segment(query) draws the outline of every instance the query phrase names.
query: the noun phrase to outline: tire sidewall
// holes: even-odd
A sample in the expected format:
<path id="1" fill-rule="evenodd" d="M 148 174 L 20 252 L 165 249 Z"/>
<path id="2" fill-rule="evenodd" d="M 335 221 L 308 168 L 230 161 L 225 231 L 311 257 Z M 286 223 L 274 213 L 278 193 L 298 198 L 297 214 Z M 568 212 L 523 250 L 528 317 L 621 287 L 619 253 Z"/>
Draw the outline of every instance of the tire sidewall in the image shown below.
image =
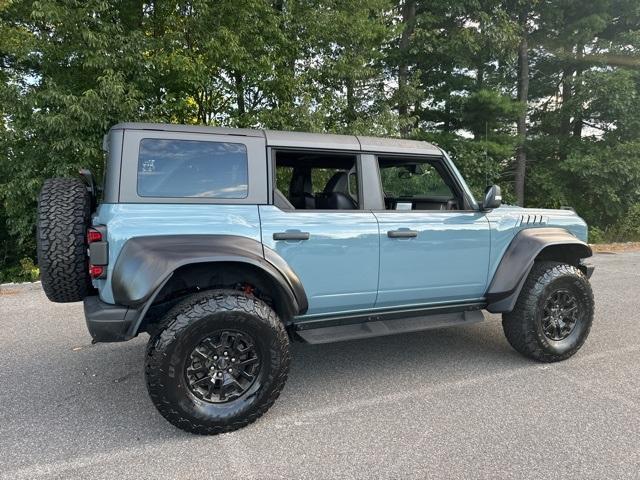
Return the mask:
<path id="1" fill-rule="evenodd" d="M 545 284 L 544 288 L 539 292 L 534 319 L 534 325 L 536 337 L 541 347 L 549 354 L 561 356 L 578 349 L 585 341 L 590 329 L 593 315 L 593 305 L 586 279 L 577 274 L 569 275 L 564 273 L 555 275 L 552 280 Z M 549 298 L 559 290 L 566 290 L 576 297 L 579 313 L 575 327 L 567 337 L 558 341 L 550 339 L 545 335 L 543 328 L 544 307 Z"/>
<path id="2" fill-rule="evenodd" d="M 193 422 L 211 427 L 226 426 L 247 418 L 260 409 L 272 394 L 283 371 L 285 353 L 273 329 L 262 320 L 245 312 L 233 311 L 224 311 L 205 315 L 199 318 L 192 318 L 188 326 L 180 331 L 164 350 L 158 373 L 166 402 L 181 410 L 181 415 Z M 194 348 L 204 339 L 219 330 L 236 330 L 250 335 L 255 343 L 260 360 L 260 370 L 256 379 L 247 391 L 240 398 L 224 403 L 211 403 L 201 400 L 192 393 L 188 387 L 185 374 L 185 366 Z"/>

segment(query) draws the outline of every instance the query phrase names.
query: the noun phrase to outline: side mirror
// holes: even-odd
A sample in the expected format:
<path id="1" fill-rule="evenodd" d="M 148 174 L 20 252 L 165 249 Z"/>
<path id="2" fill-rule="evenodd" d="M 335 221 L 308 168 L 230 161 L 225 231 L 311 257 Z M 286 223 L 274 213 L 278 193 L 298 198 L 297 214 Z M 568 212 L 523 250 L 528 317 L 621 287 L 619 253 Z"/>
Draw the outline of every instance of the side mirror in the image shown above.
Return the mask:
<path id="1" fill-rule="evenodd" d="M 501 190 L 499 186 L 495 185 L 487 187 L 485 191 L 485 195 L 484 200 L 482 204 L 482 209 L 485 210 L 497 208 L 501 205 L 502 201 Z"/>

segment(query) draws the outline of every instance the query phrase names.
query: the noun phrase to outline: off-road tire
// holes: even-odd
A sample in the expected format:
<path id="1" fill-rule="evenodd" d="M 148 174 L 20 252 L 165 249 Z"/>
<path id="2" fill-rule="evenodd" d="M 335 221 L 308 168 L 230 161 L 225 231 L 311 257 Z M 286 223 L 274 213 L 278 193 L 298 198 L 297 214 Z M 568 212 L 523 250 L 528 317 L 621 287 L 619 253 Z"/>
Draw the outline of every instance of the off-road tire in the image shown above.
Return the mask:
<path id="1" fill-rule="evenodd" d="M 275 401 L 285 385 L 290 365 L 289 339 L 284 326 L 274 311 L 265 303 L 256 297 L 234 290 L 215 290 L 193 295 L 173 307 L 165 316 L 155 334 L 149 341 L 146 352 L 145 373 L 148 392 L 155 406 L 164 418 L 179 428 L 196 434 L 213 435 L 236 430 L 253 422 L 265 413 Z M 196 397 L 189 387 L 185 371 L 191 352 L 205 338 L 214 332 L 227 329 L 248 333 L 253 338 L 261 353 L 261 366 L 253 387 L 242 396 L 227 403 L 209 403 Z"/>
<path id="2" fill-rule="evenodd" d="M 574 266 L 558 262 L 543 261 L 535 263 L 526 280 L 513 311 L 503 314 L 502 324 L 506 338 L 514 349 L 523 355 L 541 362 L 554 362 L 564 360 L 575 354 L 583 345 L 589 333 L 592 324 L 594 311 L 594 302 L 592 290 L 587 278 L 581 270 Z M 543 329 L 544 306 L 550 297 L 560 290 L 568 292 L 575 297 L 579 313 L 574 327 L 565 339 L 556 341 L 548 338 Z"/>
<path id="3" fill-rule="evenodd" d="M 66 178 L 53 178 L 45 181 L 38 199 L 36 230 L 37 254 L 43 290 L 51 301 L 61 303 L 81 301 L 93 291 L 88 269 L 88 262 L 86 232 L 90 223 L 91 211 L 91 199 L 86 187 L 80 179 Z"/>

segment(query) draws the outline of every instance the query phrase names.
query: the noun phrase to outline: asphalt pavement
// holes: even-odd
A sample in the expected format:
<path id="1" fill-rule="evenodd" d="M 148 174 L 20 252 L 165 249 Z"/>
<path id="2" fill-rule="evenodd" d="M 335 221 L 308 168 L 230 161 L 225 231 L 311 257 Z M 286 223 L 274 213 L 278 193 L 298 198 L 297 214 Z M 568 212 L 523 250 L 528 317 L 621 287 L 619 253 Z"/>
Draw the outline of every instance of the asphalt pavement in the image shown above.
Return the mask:
<path id="1" fill-rule="evenodd" d="M 126 343 L 91 345 L 80 304 L 55 304 L 48 302 L 39 287 L 0 287 L 0 479 L 59 478 L 117 479 L 122 478 L 202 479 L 445 478 L 615 479 L 640 477 L 640 253 L 597 254 L 591 261 L 596 267 L 592 282 L 596 297 L 596 319 L 584 349 L 566 362 L 548 365 L 528 361 L 511 349 L 504 337 L 498 316 L 486 314 L 486 321 L 472 326 L 326 345 L 293 344 L 293 366 L 285 390 L 272 409 L 256 423 L 237 432 L 213 437 L 192 436 L 173 427 L 158 414 L 147 396 L 143 375 L 145 335 Z"/>

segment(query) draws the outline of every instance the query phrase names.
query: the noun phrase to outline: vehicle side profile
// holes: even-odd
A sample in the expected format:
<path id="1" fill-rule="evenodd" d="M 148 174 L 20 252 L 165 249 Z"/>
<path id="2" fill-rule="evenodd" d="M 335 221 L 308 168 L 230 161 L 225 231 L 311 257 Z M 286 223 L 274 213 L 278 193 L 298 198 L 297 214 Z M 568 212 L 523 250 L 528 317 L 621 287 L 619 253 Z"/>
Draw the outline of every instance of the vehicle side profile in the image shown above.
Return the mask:
<path id="1" fill-rule="evenodd" d="M 274 402 L 285 384 L 290 362 L 289 342 L 325 343 L 482 322 L 483 310 L 502 314 L 504 332 L 510 344 L 523 355 L 542 362 L 560 361 L 573 355 L 585 342 L 593 320 L 594 302 L 588 279 L 593 269 L 582 262 L 591 255 L 585 222 L 572 210 L 527 209 L 502 205 L 499 187 L 488 187 L 482 201 L 478 203 L 446 152 L 430 143 L 397 139 L 159 124 L 126 123 L 113 126 L 103 142 L 106 160 L 103 186 L 98 189 L 90 172 L 82 171 L 80 177 L 47 179 L 39 197 L 37 228 L 38 258 L 45 294 L 54 302 L 83 301 L 87 325 L 94 342 L 126 341 L 146 331 L 150 336 L 146 355 L 145 372 L 149 394 L 162 416 L 181 429 L 200 434 L 215 434 L 240 428 L 259 418 Z"/>

